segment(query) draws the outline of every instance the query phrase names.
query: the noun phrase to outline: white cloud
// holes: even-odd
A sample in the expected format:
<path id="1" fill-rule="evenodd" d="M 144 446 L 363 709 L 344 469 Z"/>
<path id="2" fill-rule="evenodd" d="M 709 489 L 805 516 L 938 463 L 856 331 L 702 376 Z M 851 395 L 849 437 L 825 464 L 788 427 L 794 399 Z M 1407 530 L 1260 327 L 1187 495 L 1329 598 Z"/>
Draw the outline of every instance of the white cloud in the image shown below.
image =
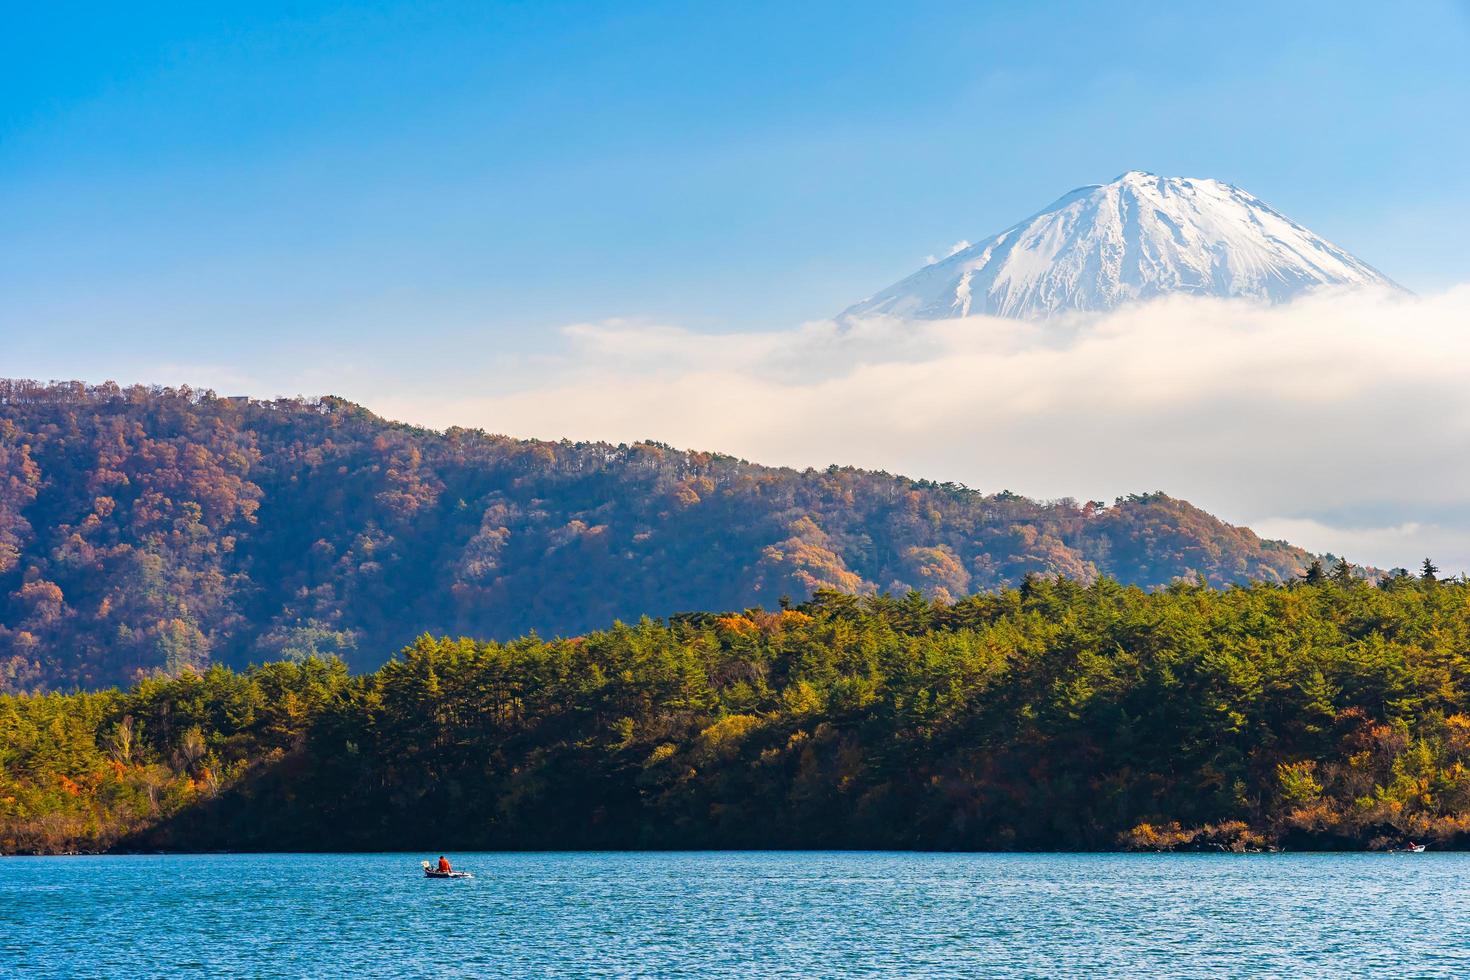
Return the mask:
<path id="1" fill-rule="evenodd" d="M 950 246 L 943 256 L 929 255 L 925 257 L 925 265 L 932 265 L 961 251 L 970 247 L 972 243 L 967 240 L 961 239 Z"/>
<path id="2" fill-rule="evenodd" d="M 384 414 L 430 425 L 473 425 L 521 436 L 661 440 L 692 448 L 717 449 L 762 462 L 802 466 L 847 463 L 1047 497 L 1107 498 L 1136 490 L 1163 489 L 1265 533 L 1381 566 L 1414 565 L 1427 553 L 1447 569 L 1470 569 L 1470 289 L 1465 287 L 1431 297 L 1322 293 L 1279 307 L 1177 296 L 1103 316 L 1040 324 L 989 318 L 917 323 L 878 319 L 844 326 L 825 321 L 786 331 L 713 335 L 622 320 L 568 327 L 559 356 L 508 371 L 492 387 L 459 395 L 406 391 L 364 399 Z"/>
<path id="3" fill-rule="evenodd" d="M 1421 557 L 1433 556 L 1438 564 L 1443 564 L 1446 555 L 1470 555 L 1470 528 L 1411 522 L 1389 526 L 1337 526 L 1310 517 L 1304 518 L 1265 518 L 1251 523 L 1254 530 L 1266 537 L 1285 539 L 1314 551 L 1356 556 L 1377 554 L 1399 556 L 1396 566 L 1418 571 Z M 1451 571 L 1463 571 L 1461 564 Z"/>

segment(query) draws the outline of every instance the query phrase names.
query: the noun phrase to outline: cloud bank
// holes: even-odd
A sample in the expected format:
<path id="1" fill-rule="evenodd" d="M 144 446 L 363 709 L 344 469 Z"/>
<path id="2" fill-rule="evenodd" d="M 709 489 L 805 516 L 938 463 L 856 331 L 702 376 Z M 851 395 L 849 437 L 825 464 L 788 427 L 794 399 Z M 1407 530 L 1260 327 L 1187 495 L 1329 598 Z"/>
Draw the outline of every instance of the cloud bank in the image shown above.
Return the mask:
<path id="1" fill-rule="evenodd" d="M 1127 492 L 1161 489 L 1271 536 L 1385 567 L 1416 564 L 1426 554 L 1448 569 L 1470 570 L 1470 286 L 1427 297 L 1366 293 L 1318 293 L 1275 308 L 1237 301 L 1174 297 L 1108 314 L 1040 324 L 992 318 L 910 323 L 887 319 L 810 323 L 796 330 L 715 335 L 655 324 L 615 321 L 567 326 L 556 356 L 522 361 L 450 394 L 401 393 L 364 399 L 384 414 L 434 426 L 465 425 L 522 436 L 626 441 L 647 438 L 792 466 L 851 464 L 1039 496 L 1108 499 Z"/>

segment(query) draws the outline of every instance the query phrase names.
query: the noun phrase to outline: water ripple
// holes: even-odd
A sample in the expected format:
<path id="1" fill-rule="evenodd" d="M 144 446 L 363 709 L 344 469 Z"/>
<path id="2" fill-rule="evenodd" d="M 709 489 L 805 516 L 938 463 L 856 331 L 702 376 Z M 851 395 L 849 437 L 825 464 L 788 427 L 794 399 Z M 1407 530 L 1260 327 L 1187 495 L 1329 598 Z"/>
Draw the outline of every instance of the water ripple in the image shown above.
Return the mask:
<path id="1" fill-rule="evenodd" d="M 430 881 L 418 876 L 418 855 L 263 855 L 33 858 L 0 860 L 0 975 L 33 977 L 206 975 L 281 978 L 351 975 L 394 978 L 459 976 L 612 977 L 1128 976 L 1177 977 L 1393 975 L 1426 977 L 1470 975 L 1470 899 L 1460 884 L 1470 860 L 1463 855 L 1003 855 L 737 852 L 458 855 L 455 864 L 475 871 L 473 881 Z"/>

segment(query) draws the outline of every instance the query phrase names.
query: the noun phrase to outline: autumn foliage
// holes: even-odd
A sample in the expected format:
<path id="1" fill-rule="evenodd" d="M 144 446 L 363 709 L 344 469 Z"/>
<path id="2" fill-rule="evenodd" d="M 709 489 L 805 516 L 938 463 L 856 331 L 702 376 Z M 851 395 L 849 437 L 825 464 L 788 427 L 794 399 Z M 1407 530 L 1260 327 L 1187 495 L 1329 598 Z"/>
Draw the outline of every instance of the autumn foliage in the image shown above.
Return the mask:
<path id="1" fill-rule="evenodd" d="M 0 691 L 90 688 L 270 660 L 339 657 L 358 670 L 372 669 L 421 631 L 506 639 L 534 630 L 545 636 L 581 634 L 619 618 L 799 602 L 825 587 L 861 594 L 914 589 L 943 601 L 1021 581 L 1029 573 L 1157 586 L 1201 576 L 1213 584 L 1289 580 L 1310 560 L 1303 552 L 1228 525 L 1162 493 L 1123 498 L 1111 506 L 1035 500 L 848 468 L 796 471 L 650 443 L 622 444 L 523 441 L 460 428 L 438 433 L 390 423 L 338 398 L 255 401 L 196 390 L 0 381 Z"/>
<path id="2" fill-rule="evenodd" d="M 0 696 L 0 846 L 3 850 L 594 847 L 857 847 L 1211 850 L 1397 847 L 1410 838 L 1448 849 L 1470 846 L 1470 584 L 1395 576 L 1374 585 L 1346 576 L 1222 589 L 1184 582 L 1151 592 L 1102 579 L 1089 584 L 1033 577 L 1017 588 L 949 600 L 824 590 L 796 608 L 693 614 L 617 625 L 563 641 L 526 636 L 506 643 L 422 636 L 374 673 L 352 676 L 339 661 L 274 662 L 240 674 L 222 667 L 145 680 L 125 692 Z"/>

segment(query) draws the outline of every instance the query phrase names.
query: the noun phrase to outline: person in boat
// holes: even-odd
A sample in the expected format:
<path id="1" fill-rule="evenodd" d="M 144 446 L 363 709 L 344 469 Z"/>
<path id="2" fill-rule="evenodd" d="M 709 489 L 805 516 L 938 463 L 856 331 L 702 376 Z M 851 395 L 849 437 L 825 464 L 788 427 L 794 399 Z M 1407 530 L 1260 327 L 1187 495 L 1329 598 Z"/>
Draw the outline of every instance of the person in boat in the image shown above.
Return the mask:
<path id="1" fill-rule="evenodd" d="M 441 855 L 438 860 L 437 870 L 442 873 L 448 873 L 452 871 L 452 868 L 450 863 L 445 856 Z"/>

